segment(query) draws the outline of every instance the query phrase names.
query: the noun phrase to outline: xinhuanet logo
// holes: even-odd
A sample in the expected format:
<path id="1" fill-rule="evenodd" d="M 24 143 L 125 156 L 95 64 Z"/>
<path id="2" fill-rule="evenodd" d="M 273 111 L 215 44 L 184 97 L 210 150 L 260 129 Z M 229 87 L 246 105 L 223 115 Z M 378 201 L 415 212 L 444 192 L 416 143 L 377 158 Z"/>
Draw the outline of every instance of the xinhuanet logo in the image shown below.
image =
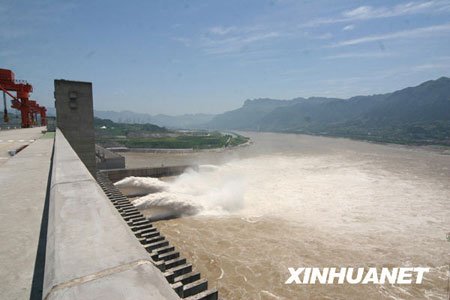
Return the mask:
<path id="1" fill-rule="evenodd" d="M 425 272 L 429 272 L 429 268 L 421 267 L 416 267 L 382 268 L 379 270 L 376 268 L 320 268 L 297 268 L 297 269 L 289 267 L 290 277 L 286 280 L 285 284 L 290 284 L 294 283 L 299 284 L 386 284 L 413 284 L 411 283 L 421 284 Z"/>

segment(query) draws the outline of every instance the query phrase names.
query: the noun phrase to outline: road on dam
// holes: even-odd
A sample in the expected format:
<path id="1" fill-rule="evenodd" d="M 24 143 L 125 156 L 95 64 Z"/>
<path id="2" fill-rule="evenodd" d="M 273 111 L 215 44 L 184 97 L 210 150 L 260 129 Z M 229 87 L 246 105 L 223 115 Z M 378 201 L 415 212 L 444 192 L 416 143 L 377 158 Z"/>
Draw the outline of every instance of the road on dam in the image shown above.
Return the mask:
<path id="1" fill-rule="evenodd" d="M 19 129 L 0 131 L 0 242 L 0 299 L 29 299 L 31 294 L 34 270 L 37 253 L 48 180 L 53 143 L 52 134 L 43 135 L 42 131 L 46 127 L 37 127 L 35 128 Z M 24 145 L 29 145 L 14 156 L 9 156 L 8 151 L 15 150 Z"/>
<path id="2" fill-rule="evenodd" d="M 12 156 L 7 152 L 14 150 L 16 150 L 24 145 L 28 145 L 33 142 L 42 135 L 42 131 L 46 127 L 36 127 L 34 128 L 22 129 L 0 130 L 0 165 L 4 164 Z"/>

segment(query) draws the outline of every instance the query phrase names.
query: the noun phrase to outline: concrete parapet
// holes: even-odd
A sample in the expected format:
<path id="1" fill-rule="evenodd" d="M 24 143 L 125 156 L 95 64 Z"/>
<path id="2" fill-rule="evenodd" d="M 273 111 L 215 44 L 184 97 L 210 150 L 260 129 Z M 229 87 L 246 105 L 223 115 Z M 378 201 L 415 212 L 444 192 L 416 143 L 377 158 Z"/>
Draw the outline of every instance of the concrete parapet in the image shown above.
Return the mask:
<path id="1" fill-rule="evenodd" d="M 129 229 L 119 213 L 76 154 L 59 129 L 56 132 L 49 209 L 46 260 L 43 293 L 43 299 L 179 299 L 160 271 L 154 266 L 154 262 Z"/>
<path id="2" fill-rule="evenodd" d="M 102 170 L 101 172 L 107 175 L 109 179 L 113 182 L 117 181 L 130 176 L 141 177 L 158 177 L 179 175 L 183 173 L 186 169 L 191 168 L 196 170 L 197 166 L 187 165 L 182 166 L 163 167 L 151 168 L 142 168 L 124 169 Z"/>
<path id="3" fill-rule="evenodd" d="M 202 149 L 197 150 L 192 148 L 186 149 L 165 149 L 145 148 L 137 148 L 117 147 L 112 147 L 108 149 L 114 152 L 126 152 L 147 153 L 168 153 L 175 154 L 190 153 L 202 151 L 206 150 Z"/>
<path id="4" fill-rule="evenodd" d="M 125 168 L 125 157 L 122 156 L 116 153 L 112 152 L 107 149 L 102 147 L 102 146 L 96 144 L 95 146 L 96 158 L 97 169 L 99 170 L 108 169 L 116 169 Z"/>

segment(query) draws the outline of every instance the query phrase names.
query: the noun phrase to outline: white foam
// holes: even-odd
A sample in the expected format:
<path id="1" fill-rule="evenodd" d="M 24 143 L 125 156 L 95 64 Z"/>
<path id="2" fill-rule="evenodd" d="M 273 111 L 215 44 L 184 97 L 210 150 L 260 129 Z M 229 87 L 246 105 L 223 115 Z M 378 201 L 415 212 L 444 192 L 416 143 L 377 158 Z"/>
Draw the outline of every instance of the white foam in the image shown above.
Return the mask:
<path id="1" fill-rule="evenodd" d="M 119 181 L 114 184 L 118 189 L 124 189 L 128 193 L 150 193 L 159 192 L 163 191 L 167 189 L 168 185 L 167 183 L 156 178 L 146 177 L 135 177 L 131 176 L 123 179 Z"/>
<path id="2" fill-rule="evenodd" d="M 150 194 L 133 201 L 137 208 L 143 209 L 155 207 L 167 209 L 167 213 L 173 213 L 179 215 L 190 215 L 194 214 L 211 215 L 222 215 L 231 213 L 240 209 L 243 205 L 244 187 L 244 181 L 238 175 L 234 174 L 234 170 L 226 167 L 222 168 L 209 165 L 199 166 L 198 171 L 190 169 L 181 175 L 173 182 L 165 182 L 156 178 L 144 177 L 128 177 L 116 183 L 117 187 L 130 193 L 139 193 L 146 192 Z"/>

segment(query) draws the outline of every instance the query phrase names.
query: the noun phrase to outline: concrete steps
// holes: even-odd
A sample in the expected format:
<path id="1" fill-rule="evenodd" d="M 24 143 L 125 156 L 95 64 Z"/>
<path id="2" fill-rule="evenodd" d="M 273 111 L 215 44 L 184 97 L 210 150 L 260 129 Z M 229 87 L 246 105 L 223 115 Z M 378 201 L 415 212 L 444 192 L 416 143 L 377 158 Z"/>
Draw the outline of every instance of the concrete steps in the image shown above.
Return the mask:
<path id="1" fill-rule="evenodd" d="M 149 254 L 156 267 L 161 271 L 172 288 L 182 299 L 199 300 L 218 300 L 218 292 L 214 289 L 208 289 L 208 283 L 206 279 L 202 279 L 200 273 L 193 271 L 192 264 L 188 263 L 185 258 L 180 257 L 180 253 L 176 251 L 174 246 L 169 245 L 169 243 L 152 224 L 149 220 L 144 217 L 134 206 L 114 185 L 104 173 L 98 171 L 97 176 L 97 180 L 100 186 L 136 237 Z"/>

